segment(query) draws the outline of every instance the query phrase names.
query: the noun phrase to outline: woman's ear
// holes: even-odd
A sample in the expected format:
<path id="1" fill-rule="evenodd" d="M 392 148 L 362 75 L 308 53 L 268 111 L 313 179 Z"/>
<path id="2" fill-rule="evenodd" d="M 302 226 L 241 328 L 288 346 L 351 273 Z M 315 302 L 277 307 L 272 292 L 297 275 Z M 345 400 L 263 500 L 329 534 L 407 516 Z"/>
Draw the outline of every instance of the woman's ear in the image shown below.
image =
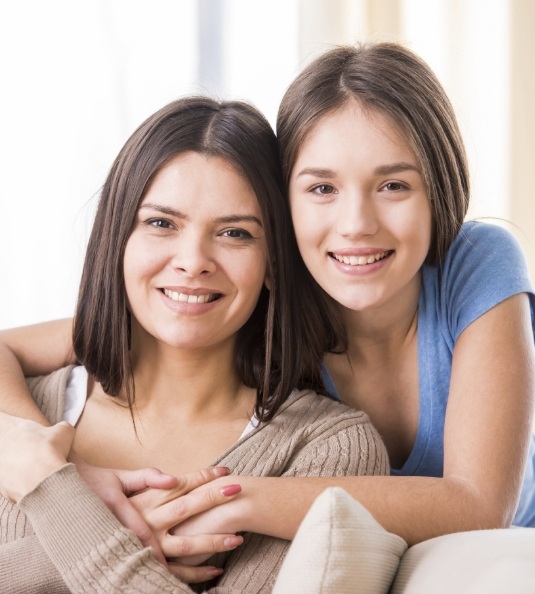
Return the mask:
<path id="1" fill-rule="evenodd" d="M 264 281 L 264 285 L 268 291 L 271 291 L 271 278 L 268 270 L 266 273 Z"/>

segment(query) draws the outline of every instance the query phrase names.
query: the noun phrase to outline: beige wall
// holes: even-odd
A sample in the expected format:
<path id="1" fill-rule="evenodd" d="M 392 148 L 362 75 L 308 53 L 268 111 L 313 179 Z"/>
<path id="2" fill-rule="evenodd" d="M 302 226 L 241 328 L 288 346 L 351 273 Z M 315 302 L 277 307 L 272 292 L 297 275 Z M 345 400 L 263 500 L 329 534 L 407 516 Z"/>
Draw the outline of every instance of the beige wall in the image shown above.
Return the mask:
<path id="1" fill-rule="evenodd" d="M 533 184 L 535 173 L 535 37 L 534 33 L 535 17 L 535 2 L 531 0 L 513 0 L 512 4 L 514 8 L 510 24 L 511 54 L 511 95 L 510 118 L 511 125 L 510 140 L 510 162 L 509 199 L 510 218 L 521 231 L 517 235 L 526 252 L 530 266 L 531 278 L 535 281 L 535 189 Z"/>
<path id="2" fill-rule="evenodd" d="M 465 138 L 471 164 L 473 197 L 469 217 L 493 217 L 512 231 L 521 243 L 526 255 L 532 279 L 535 283 L 535 199 L 532 180 L 535 165 L 535 0 L 392 0 L 300 0 L 299 31 L 299 45 L 301 66 L 329 45 L 364 40 L 395 40 L 406 44 L 426 59 L 442 81 L 455 106 Z"/>

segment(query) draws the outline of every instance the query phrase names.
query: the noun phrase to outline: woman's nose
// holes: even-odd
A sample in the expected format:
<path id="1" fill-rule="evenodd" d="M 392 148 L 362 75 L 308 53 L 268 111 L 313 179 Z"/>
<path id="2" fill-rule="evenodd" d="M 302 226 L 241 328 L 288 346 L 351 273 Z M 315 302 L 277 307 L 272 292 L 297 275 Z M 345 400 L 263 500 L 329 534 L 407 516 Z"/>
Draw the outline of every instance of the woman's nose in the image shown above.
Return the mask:
<path id="1" fill-rule="evenodd" d="M 212 273 L 216 270 L 216 263 L 213 252 L 209 241 L 191 234 L 187 234 L 175 242 L 174 251 L 171 261 L 172 267 L 178 271 L 192 278 L 202 275 L 208 275 Z"/>

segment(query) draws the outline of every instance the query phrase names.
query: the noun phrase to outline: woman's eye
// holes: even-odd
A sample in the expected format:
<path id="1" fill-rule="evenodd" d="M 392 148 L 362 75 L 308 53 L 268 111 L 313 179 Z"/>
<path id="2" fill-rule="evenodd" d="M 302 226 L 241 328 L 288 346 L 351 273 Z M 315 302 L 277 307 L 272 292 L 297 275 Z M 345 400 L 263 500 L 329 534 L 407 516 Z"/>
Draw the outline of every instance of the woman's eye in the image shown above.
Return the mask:
<path id="1" fill-rule="evenodd" d="M 172 227 L 172 222 L 166 219 L 161 219 L 157 218 L 159 219 L 151 219 L 147 221 L 147 225 L 148 224 L 152 227 L 164 229 L 168 229 Z"/>
<path id="2" fill-rule="evenodd" d="M 253 237 L 252 234 L 247 231 L 243 229 L 236 228 L 236 229 L 232 228 L 234 229 L 229 229 L 223 232 L 221 236 L 239 239 L 250 239 Z"/>
<path id="3" fill-rule="evenodd" d="M 322 195 L 326 195 L 331 194 L 335 192 L 335 188 L 332 185 L 328 184 L 320 184 L 311 189 L 314 193 Z"/>

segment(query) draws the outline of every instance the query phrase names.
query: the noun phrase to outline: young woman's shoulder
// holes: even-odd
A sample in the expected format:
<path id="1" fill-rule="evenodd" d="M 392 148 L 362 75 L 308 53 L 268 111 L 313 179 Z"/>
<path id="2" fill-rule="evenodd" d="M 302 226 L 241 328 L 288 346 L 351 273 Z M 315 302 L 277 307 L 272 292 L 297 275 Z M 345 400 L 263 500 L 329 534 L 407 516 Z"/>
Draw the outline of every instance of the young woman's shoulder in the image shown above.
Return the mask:
<path id="1" fill-rule="evenodd" d="M 450 257 L 460 251 L 467 253 L 474 250 L 487 249 L 494 253 L 498 250 L 506 250 L 522 256 L 522 251 L 518 242 L 512 233 L 504 227 L 494 223 L 477 220 L 465 222 L 462 226 L 448 253 Z"/>

